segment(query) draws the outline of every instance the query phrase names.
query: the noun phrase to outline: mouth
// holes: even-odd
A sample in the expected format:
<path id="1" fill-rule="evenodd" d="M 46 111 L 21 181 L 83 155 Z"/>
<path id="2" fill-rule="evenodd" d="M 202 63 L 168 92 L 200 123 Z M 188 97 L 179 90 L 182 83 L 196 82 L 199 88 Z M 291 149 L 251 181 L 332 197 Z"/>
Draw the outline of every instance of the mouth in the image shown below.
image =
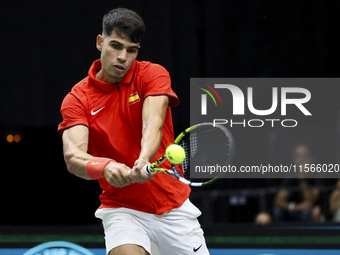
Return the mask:
<path id="1" fill-rule="evenodd" d="M 124 66 L 120 65 L 114 65 L 115 68 L 119 71 L 123 71 L 125 69 Z"/>

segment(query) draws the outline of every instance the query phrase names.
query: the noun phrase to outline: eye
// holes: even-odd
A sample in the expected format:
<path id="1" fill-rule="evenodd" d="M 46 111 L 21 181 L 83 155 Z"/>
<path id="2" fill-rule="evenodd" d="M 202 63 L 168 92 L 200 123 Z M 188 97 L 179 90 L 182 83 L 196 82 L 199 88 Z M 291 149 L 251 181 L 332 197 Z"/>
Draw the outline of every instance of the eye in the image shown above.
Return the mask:
<path id="1" fill-rule="evenodd" d="M 137 49 L 135 48 L 128 48 L 127 51 L 129 53 L 136 53 L 137 51 Z"/>
<path id="2" fill-rule="evenodd" d="M 123 46 L 119 44 L 113 43 L 115 44 L 111 44 L 112 48 L 116 49 L 117 50 L 122 50 L 123 48 Z"/>

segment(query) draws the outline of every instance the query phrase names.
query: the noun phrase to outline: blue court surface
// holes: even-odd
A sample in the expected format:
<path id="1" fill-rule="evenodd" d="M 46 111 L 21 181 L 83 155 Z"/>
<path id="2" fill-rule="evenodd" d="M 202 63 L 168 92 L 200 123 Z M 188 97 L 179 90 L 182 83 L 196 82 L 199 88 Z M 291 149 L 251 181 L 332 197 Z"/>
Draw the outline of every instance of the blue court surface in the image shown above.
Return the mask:
<path id="1" fill-rule="evenodd" d="M 330 250 L 322 249 L 324 250 L 312 249 L 257 249 L 210 249 L 210 255 L 297 255 L 295 254 L 304 255 L 340 255 L 340 250 Z M 0 249 L 0 255 L 22 255 L 30 249 Z M 105 249 L 87 249 L 95 255 L 105 255 Z M 59 255 L 58 253 L 53 255 Z"/>
<path id="2" fill-rule="evenodd" d="M 340 254 L 340 250 L 325 250 L 297 249 L 210 249 L 210 255 L 298 255 L 338 255 Z"/>

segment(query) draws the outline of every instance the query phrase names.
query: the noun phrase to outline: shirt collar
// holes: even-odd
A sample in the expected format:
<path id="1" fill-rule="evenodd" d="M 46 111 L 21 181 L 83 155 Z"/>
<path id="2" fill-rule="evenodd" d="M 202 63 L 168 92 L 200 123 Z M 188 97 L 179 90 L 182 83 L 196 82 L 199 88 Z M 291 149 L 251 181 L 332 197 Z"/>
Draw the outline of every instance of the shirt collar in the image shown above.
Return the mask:
<path id="1" fill-rule="evenodd" d="M 95 61 L 94 61 L 92 65 L 89 70 L 88 74 L 90 79 L 94 84 L 107 93 L 108 93 L 113 89 L 117 89 L 117 85 L 129 85 L 132 83 L 136 69 L 137 64 L 135 60 L 132 67 L 132 68 L 120 83 L 116 85 L 115 84 L 107 83 L 97 79 L 96 75 L 101 69 L 101 63 L 100 59 Z"/>

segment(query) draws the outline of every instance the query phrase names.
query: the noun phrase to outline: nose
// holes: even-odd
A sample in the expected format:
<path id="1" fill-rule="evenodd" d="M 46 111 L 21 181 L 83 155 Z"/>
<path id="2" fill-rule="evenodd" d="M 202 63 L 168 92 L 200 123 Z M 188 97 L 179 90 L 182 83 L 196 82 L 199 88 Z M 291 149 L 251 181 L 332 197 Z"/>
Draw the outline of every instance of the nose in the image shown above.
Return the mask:
<path id="1" fill-rule="evenodd" d="M 120 51 L 117 58 L 118 58 L 118 61 L 123 62 L 125 62 L 127 58 L 127 52 L 125 48 L 124 49 Z"/>

